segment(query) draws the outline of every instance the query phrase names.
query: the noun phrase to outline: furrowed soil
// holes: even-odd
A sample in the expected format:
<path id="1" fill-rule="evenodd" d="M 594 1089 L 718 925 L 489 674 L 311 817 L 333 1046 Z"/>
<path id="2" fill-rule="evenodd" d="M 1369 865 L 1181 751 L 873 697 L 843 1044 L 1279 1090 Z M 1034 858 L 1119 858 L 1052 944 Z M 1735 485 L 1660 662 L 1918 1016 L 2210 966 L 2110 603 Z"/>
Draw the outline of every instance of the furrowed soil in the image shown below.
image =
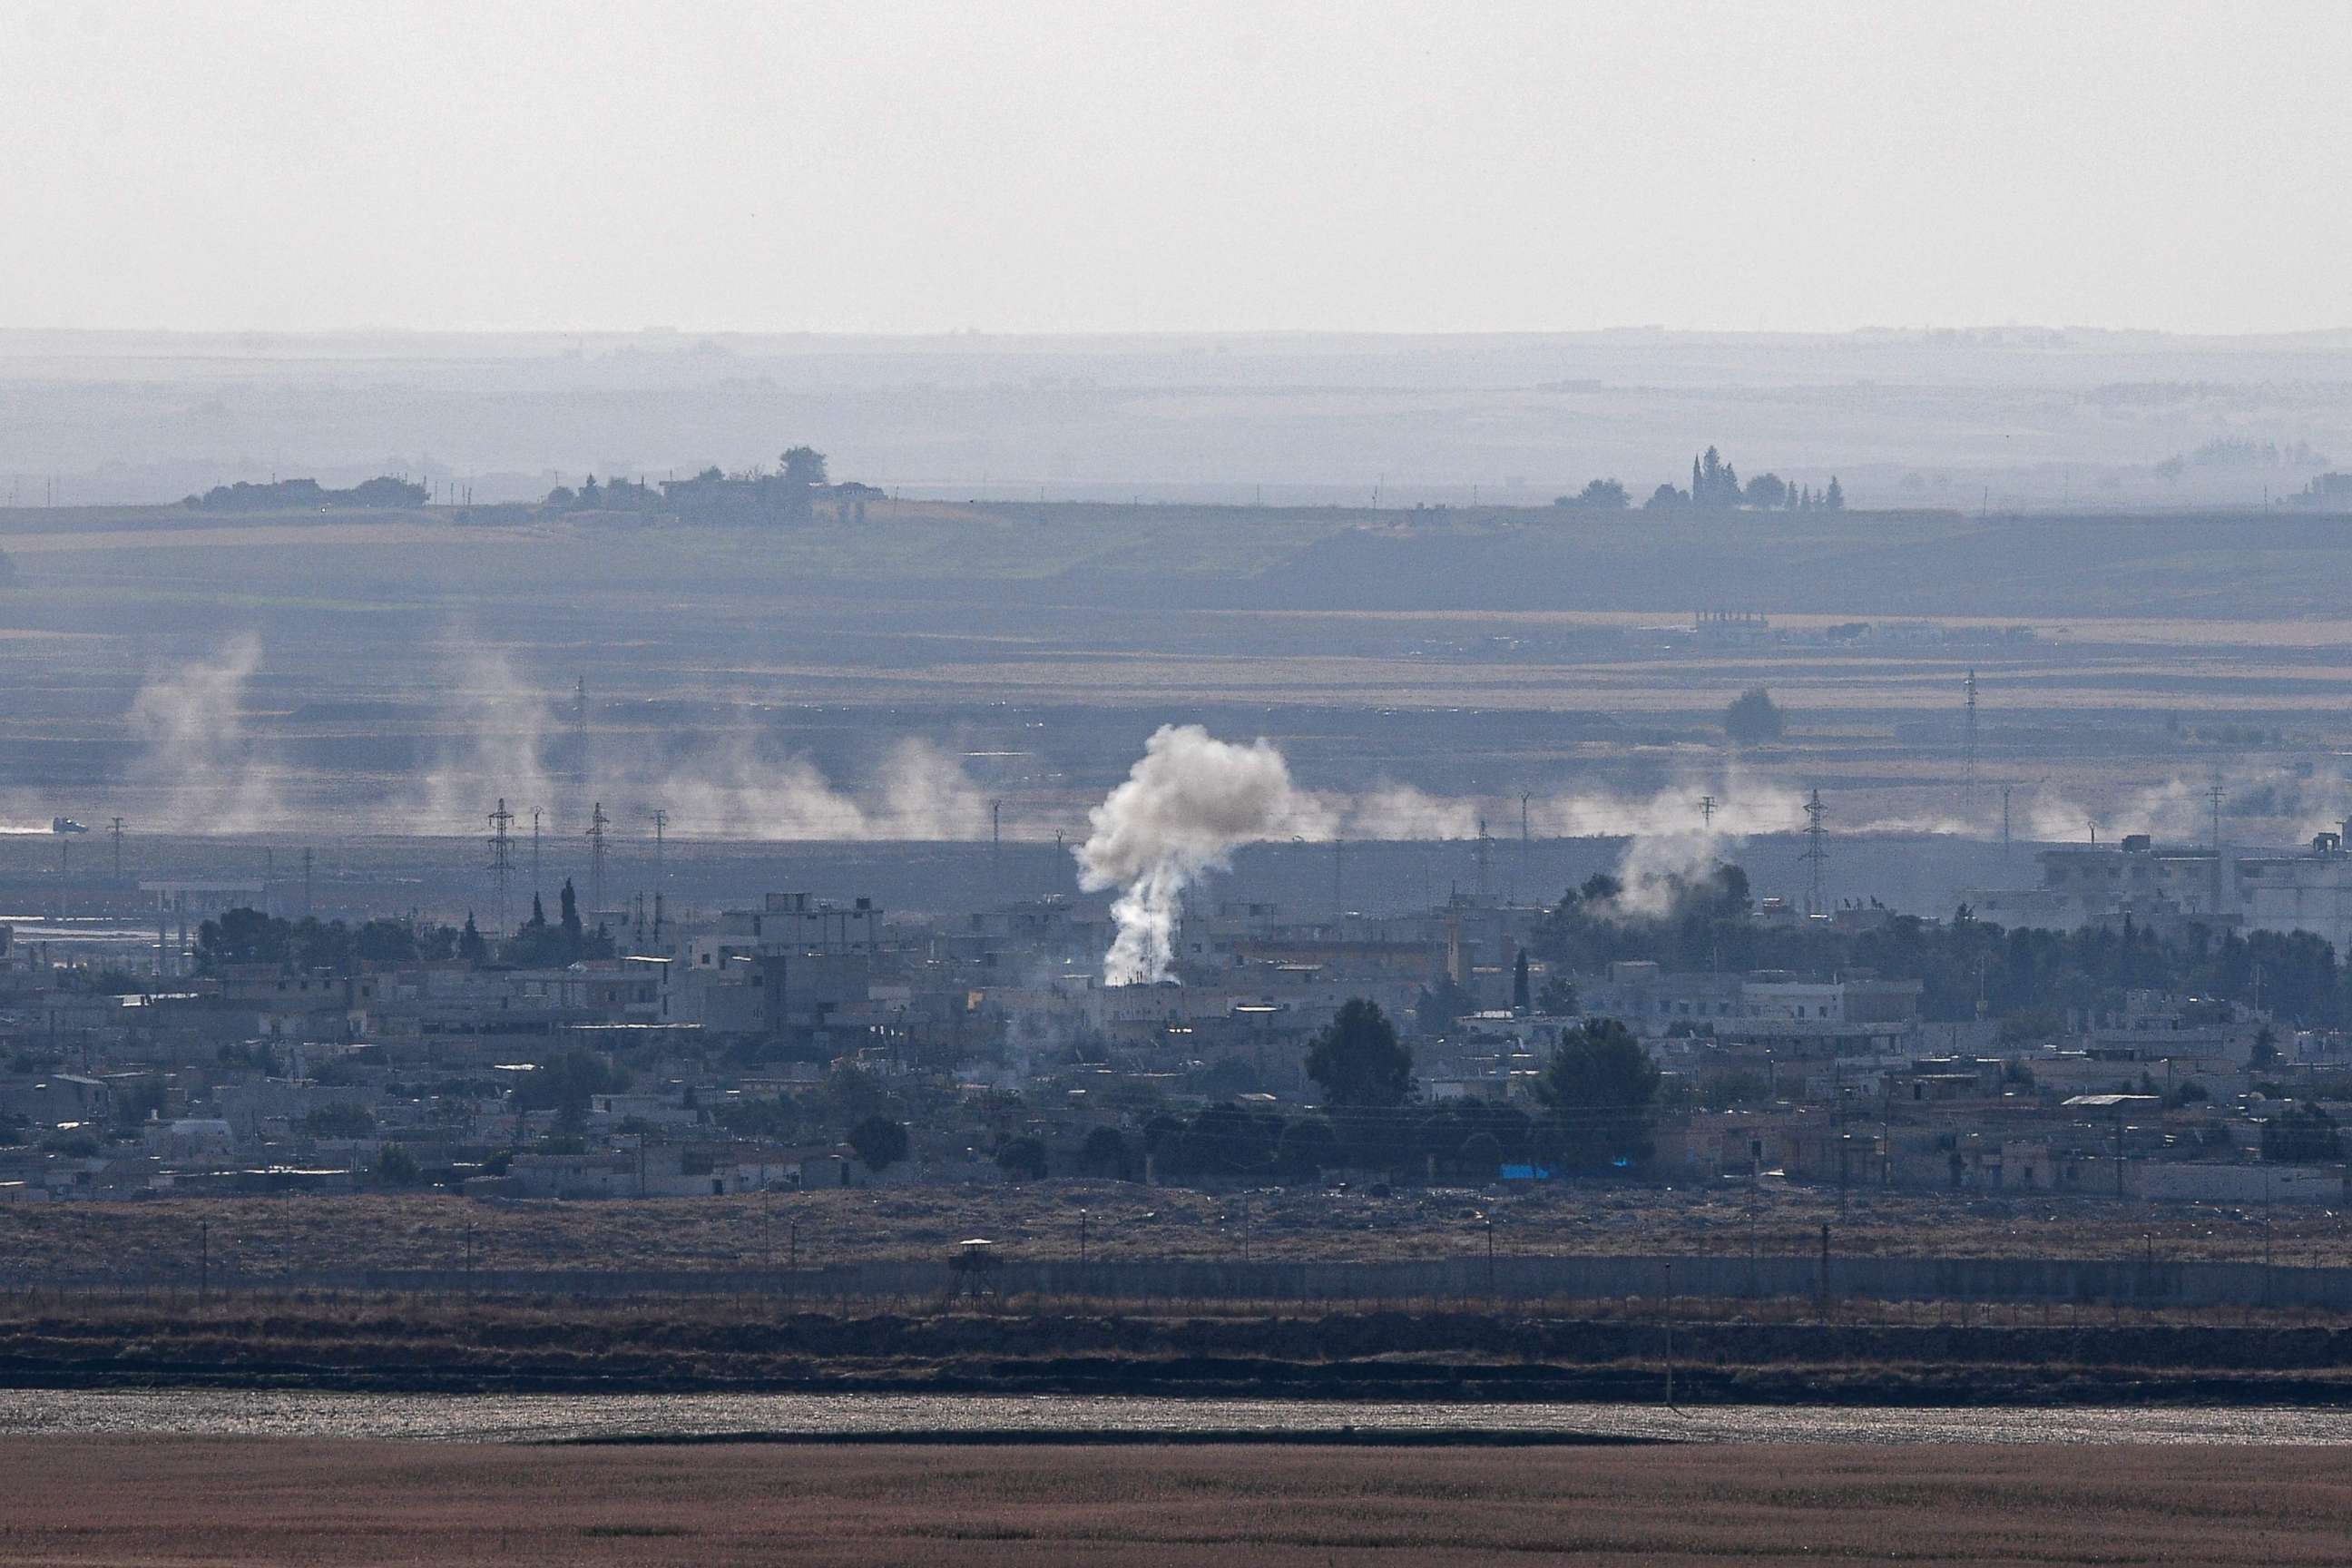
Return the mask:
<path id="1" fill-rule="evenodd" d="M 1929 1563 L 2135 1563 L 2199 1565 L 2338 1563 L 2352 1535 L 2352 1470 L 2331 1450 L 2285 1447 L 2250 1457 L 2211 1448 L 2032 1447 L 1785 1448 L 1768 1446 L 1496 1450 L 1165 1447 L 523 1448 L 236 1439 L 1 1439 L 0 1562 L 126 1564 L 622 1563 L 1048 1564 L 1463 1564 L 1507 1559 L 1658 1564 L 1816 1563 L 1826 1557 Z"/>
<path id="2" fill-rule="evenodd" d="M 1886 1311 L 1864 1321 L 1799 1314 L 1762 1321 L 1754 1307 L 1703 1318 L 1678 1305 L 1671 1326 L 1658 1302 L 1349 1311 L 1136 1310 L 1087 1302 L 938 1303 L 896 1310 L 803 1309 L 770 1298 L 597 1303 L 429 1299 L 70 1300 L 29 1296 L 0 1299 L 0 1386 L 70 1389 L 183 1386 L 404 1392 L 730 1392 L 1086 1394 L 1202 1398 L 1262 1397 L 1383 1401 L 1605 1402 L 1657 1399 L 1670 1361 L 1678 1398 L 1695 1404 L 2342 1405 L 2352 1402 L 2352 1330 L 2332 1321 L 2238 1315 L 2159 1321 L 2110 1313 Z"/>

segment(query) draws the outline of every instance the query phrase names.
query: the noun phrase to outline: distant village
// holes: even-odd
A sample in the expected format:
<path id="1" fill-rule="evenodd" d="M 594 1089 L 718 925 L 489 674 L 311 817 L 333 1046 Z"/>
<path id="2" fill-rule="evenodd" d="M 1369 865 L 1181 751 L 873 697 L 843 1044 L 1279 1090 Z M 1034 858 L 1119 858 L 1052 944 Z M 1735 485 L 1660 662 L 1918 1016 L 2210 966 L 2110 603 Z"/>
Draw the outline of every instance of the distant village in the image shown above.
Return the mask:
<path id="1" fill-rule="evenodd" d="M 1097 906 L 1060 897 L 1013 901 L 952 917 L 896 918 L 869 899 L 780 891 L 741 909 L 678 916 L 658 897 L 603 908 L 568 885 L 536 890 L 511 926 L 312 920 L 265 886 L 153 884 L 154 939 L 99 955 L 0 929 L 0 1204 L 294 1191 L 448 1190 L 488 1200 L 707 1195 L 823 1187 L 1100 1179 L 1215 1187 L 1268 1184 L 1733 1184 L 2237 1203 L 2341 1204 L 2352 1057 L 2339 931 L 2314 931 L 2305 912 L 2352 868 L 2336 837 L 2302 852 L 2232 859 L 2137 841 L 2045 850 L 2040 888 L 1986 891 L 1942 921 L 1896 914 L 1866 899 L 1806 910 L 1753 896 L 1735 865 L 1638 890 L 1601 876 L 1549 904 L 1464 891 L 1411 913 L 1313 911 L 1196 895 L 1177 931 L 1169 984 L 1103 984 L 1111 922 Z"/>

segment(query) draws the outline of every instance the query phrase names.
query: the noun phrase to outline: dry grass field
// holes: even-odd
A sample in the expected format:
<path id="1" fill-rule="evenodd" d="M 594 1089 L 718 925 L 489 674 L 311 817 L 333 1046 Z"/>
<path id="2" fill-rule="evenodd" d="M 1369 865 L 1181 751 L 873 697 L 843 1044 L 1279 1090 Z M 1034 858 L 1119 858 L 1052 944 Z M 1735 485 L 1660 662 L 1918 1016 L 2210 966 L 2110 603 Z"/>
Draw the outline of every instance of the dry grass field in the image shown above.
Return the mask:
<path id="1" fill-rule="evenodd" d="M 1495 1214 L 1497 1255 L 1814 1255 L 1825 1223 L 1838 1256 L 2062 1257 L 2262 1261 L 2305 1267 L 2352 1263 L 2352 1231 L 2341 1211 L 2311 1205 L 2125 1205 L 2090 1197 L 1883 1194 L 1841 1196 L 1833 1188 L 1771 1192 L 1548 1187 L 1521 1193 L 1408 1188 L 1385 1197 L 1307 1188 L 1228 1194 L 1108 1182 L 1059 1180 L 1018 1185 L 890 1187 L 760 1196 L 487 1205 L 444 1194 L 268 1197 L 0 1206 L 0 1280 L 194 1282 L 203 1245 L 217 1275 L 266 1282 L 352 1268 L 460 1268 L 469 1253 L 478 1269 L 583 1268 L 734 1269 L 944 1258 L 963 1237 L 986 1237 L 1023 1259 L 1076 1257 L 1083 1211 L 1090 1256 L 1100 1261 L 1286 1259 L 1395 1260 L 1484 1255 L 1484 1213 Z"/>
<path id="2" fill-rule="evenodd" d="M 1816 1563 L 1826 1558 L 1924 1563 L 2335 1564 L 2352 1538 L 2352 1467 L 2330 1449 L 2169 1447 L 1781 1447 L 1555 1448 L 711 1447 L 566 1449 L 205 1439 L 32 1438 L 0 1441 L 0 1562 L 58 1564 L 732 1563 L 1033 1565 L 1484 1563 L 1503 1560 L 1669 1564 Z"/>

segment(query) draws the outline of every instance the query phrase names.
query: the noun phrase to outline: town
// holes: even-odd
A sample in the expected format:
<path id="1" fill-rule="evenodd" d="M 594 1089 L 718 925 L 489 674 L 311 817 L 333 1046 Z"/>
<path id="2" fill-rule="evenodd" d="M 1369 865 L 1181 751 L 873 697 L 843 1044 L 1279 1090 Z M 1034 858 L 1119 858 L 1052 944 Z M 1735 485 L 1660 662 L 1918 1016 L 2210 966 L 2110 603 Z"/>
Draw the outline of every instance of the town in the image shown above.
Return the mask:
<path id="1" fill-rule="evenodd" d="M 905 916 L 867 897 L 776 891 L 739 909 L 686 910 L 657 889 L 601 908 L 570 883 L 517 890 L 518 919 L 313 918 L 297 884 L 152 884 L 153 930 L 101 921 L 111 941 L 71 940 L 73 921 L 0 925 L 0 1204 L 437 1189 L 489 1203 L 1085 1180 L 1195 1187 L 1661 1185 L 2070 1196 L 2112 1204 L 2343 1205 L 2342 1119 L 2352 1098 L 2352 983 L 2305 915 L 2336 901 L 2279 892 L 2345 877 L 2333 835 L 2299 855 L 2157 848 L 2145 839 L 2040 850 L 2042 887 L 1979 892 L 1942 916 L 1899 913 L 1874 899 L 1759 896 L 1732 860 L 1628 888 L 1603 873 L 1549 901 L 1457 888 L 1434 905 L 1373 914 L 1226 898 L 1209 877 L 1185 900 L 1162 981 L 1104 984 L 1117 926 L 1100 899 L 1056 894 Z"/>

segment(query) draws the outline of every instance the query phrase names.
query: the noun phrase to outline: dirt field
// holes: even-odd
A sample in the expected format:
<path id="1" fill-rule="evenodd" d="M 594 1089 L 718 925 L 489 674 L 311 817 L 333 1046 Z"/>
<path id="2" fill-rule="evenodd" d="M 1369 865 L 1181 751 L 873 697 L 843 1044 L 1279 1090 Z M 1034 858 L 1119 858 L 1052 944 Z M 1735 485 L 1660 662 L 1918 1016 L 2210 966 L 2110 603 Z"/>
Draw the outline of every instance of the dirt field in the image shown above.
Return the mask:
<path id="1" fill-rule="evenodd" d="M 1389 1260 L 1482 1255 L 1487 1242 L 1481 1215 L 1493 1212 L 1497 1255 L 1815 1255 L 1825 1223 L 1837 1256 L 2062 1257 L 2262 1261 L 2305 1267 L 2352 1262 L 2352 1234 L 2341 1211 L 2309 1205 L 2125 1205 L 2087 1198 L 1848 1194 L 1811 1187 L 1769 1193 L 1559 1187 L 1514 1194 L 1459 1189 L 1402 1190 L 1388 1197 L 1306 1188 L 1223 1194 L 1119 1183 L 1059 1180 L 1015 1186 L 879 1188 L 751 1197 L 490 1205 L 439 1194 L 289 1197 L 0 1205 L 0 1279 L 33 1284 L 99 1280 L 194 1284 L 203 1247 L 216 1277 L 266 1281 L 358 1268 L 531 1268 L 736 1269 L 944 1257 L 962 1237 L 992 1237 L 1013 1258 L 1076 1257 L 1083 1211 L 1090 1257 L 1104 1261 L 1286 1259 Z"/>
<path id="2" fill-rule="evenodd" d="M 1732 1560 L 1760 1565 L 1846 1558 L 1930 1563 L 2158 1563 L 2171 1564 L 2336 1564 L 2352 1535 L 2352 1470 L 2331 1450 L 2062 1447 L 1473 1449 L 740 1447 L 540 1449 L 224 1440 L 32 1438 L 0 1443 L 8 1504 L 0 1513 L 0 1562 L 110 1564 L 672 1563 L 1276 1564 L 1482 1563 L 1502 1559 L 1685 1564 Z"/>

